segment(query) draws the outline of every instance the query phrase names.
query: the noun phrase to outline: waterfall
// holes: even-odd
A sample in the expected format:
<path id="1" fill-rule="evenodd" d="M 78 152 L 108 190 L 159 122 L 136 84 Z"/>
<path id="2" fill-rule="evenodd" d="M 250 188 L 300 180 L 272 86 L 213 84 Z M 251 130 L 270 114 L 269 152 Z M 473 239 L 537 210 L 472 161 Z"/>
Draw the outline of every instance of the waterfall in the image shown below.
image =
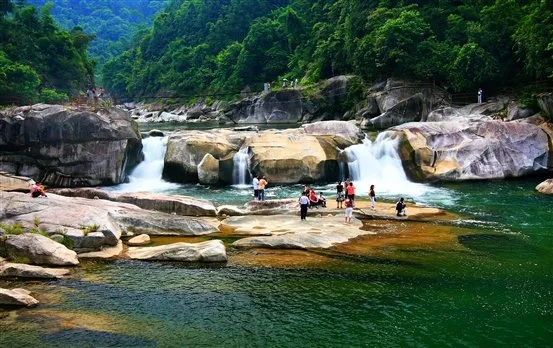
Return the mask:
<path id="1" fill-rule="evenodd" d="M 233 179 L 233 185 L 237 185 L 241 186 L 248 185 L 251 179 L 249 171 L 249 147 L 243 147 L 234 155 L 233 160 L 233 171 L 232 175 Z"/>
<path id="2" fill-rule="evenodd" d="M 377 196 L 387 196 L 391 199 L 401 196 L 420 197 L 434 190 L 431 186 L 424 184 L 412 183 L 407 177 L 403 168 L 401 160 L 397 151 L 398 139 L 394 137 L 391 132 L 382 132 L 377 137 L 373 143 L 370 139 L 365 139 L 362 144 L 353 145 L 344 150 L 347 158 L 347 166 L 350 178 L 354 183 L 357 195 L 367 196 L 370 185 L 374 184 Z"/>
<path id="3" fill-rule="evenodd" d="M 116 192 L 136 192 L 140 191 L 155 192 L 159 192 L 179 188 L 178 184 L 168 182 L 162 179 L 162 175 L 164 164 L 164 160 L 167 144 L 167 137 L 149 137 L 142 140 L 144 160 L 129 174 L 129 182 L 115 186 L 109 189 Z"/>

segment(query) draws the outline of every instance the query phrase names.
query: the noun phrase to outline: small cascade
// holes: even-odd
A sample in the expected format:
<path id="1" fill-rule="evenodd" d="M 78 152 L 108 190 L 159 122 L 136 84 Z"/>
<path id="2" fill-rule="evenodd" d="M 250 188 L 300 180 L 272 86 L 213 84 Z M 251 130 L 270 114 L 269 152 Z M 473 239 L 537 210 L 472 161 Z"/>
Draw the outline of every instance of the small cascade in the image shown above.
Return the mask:
<path id="1" fill-rule="evenodd" d="M 398 139 L 395 138 L 391 132 L 382 132 L 377 137 L 373 143 L 370 139 L 365 139 L 362 144 L 353 145 L 344 150 L 347 158 L 347 166 L 350 179 L 353 181 L 356 188 L 356 194 L 366 196 L 369 190 L 370 185 L 374 184 L 377 196 L 382 195 L 393 197 L 405 196 L 418 197 L 422 196 L 432 190 L 430 186 L 411 182 L 407 177 L 403 168 L 402 162 L 397 151 Z"/>
<path id="2" fill-rule="evenodd" d="M 233 171 L 232 175 L 233 179 L 233 185 L 243 186 L 248 185 L 251 180 L 251 176 L 249 170 L 249 147 L 243 147 L 234 155 L 233 160 Z"/>
<path id="3" fill-rule="evenodd" d="M 117 192 L 136 192 L 140 191 L 157 192 L 179 188 L 178 184 L 168 182 L 162 179 L 162 175 L 164 164 L 164 160 L 167 144 L 167 137 L 149 137 L 142 140 L 144 160 L 129 174 L 129 182 L 108 189 Z"/>

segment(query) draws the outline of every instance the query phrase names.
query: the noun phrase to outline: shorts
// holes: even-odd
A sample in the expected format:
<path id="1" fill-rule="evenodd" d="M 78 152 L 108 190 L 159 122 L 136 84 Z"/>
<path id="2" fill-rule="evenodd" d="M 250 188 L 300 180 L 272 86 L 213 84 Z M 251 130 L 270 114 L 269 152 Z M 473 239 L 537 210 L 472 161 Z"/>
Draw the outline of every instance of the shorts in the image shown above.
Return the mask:
<path id="1" fill-rule="evenodd" d="M 339 202 L 343 202 L 345 199 L 345 194 L 343 192 L 339 192 L 338 194 L 337 192 L 336 201 Z"/>
<path id="2" fill-rule="evenodd" d="M 345 212 L 345 216 L 348 217 L 352 217 L 353 209 L 353 207 L 346 207 Z"/>

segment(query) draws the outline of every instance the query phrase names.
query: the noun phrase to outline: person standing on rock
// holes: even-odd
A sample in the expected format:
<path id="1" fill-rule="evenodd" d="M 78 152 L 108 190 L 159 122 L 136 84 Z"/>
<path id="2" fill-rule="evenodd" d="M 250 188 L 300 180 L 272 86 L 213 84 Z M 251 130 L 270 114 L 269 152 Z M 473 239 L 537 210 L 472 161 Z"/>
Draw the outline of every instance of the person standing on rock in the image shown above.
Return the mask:
<path id="1" fill-rule="evenodd" d="M 336 187 L 336 195 L 337 209 L 338 209 L 342 208 L 344 199 L 345 199 L 344 188 L 342 181 L 338 181 L 338 183 Z"/>
<path id="2" fill-rule="evenodd" d="M 477 95 L 478 93 L 478 103 L 482 103 L 483 99 L 483 93 L 482 88 L 479 88 Z"/>
<path id="3" fill-rule="evenodd" d="M 265 176 L 263 176 L 258 182 L 258 188 L 259 192 L 258 193 L 258 198 L 260 201 L 264 201 L 265 199 L 265 187 L 268 183 Z"/>
<path id="4" fill-rule="evenodd" d="M 349 182 L 349 185 L 347 185 L 346 190 L 346 196 L 351 202 L 353 207 L 354 204 L 355 194 L 355 187 L 353 184 L 353 182 Z"/>
<path id="5" fill-rule="evenodd" d="M 259 195 L 259 182 L 258 175 L 254 175 L 254 177 L 252 181 L 253 188 L 254 192 L 254 199 L 258 199 Z"/>
<path id="6" fill-rule="evenodd" d="M 371 208 L 374 209 L 375 209 L 375 205 L 376 201 L 375 194 L 374 185 L 371 185 L 370 188 L 369 193 L 369 197 L 371 201 Z"/>
<path id="7" fill-rule="evenodd" d="M 303 192 L 302 195 L 299 200 L 300 206 L 300 216 L 301 220 L 306 220 L 306 217 L 309 205 L 309 199 L 306 192 Z"/>
<path id="8" fill-rule="evenodd" d="M 351 221 L 353 210 L 353 201 L 348 198 L 346 198 L 344 203 L 346 208 L 345 209 L 345 223 L 351 223 Z"/>

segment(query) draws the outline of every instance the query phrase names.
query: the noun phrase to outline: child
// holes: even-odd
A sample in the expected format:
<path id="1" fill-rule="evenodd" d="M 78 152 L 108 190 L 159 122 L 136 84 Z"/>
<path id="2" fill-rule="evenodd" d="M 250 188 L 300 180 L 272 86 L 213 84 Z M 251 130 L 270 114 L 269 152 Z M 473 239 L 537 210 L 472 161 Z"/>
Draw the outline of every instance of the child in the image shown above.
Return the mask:
<path id="1" fill-rule="evenodd" d="M 351 221 L 352 214 L 353 210 L 353 201 L 348 198 L 346 198 L 344 204 L 345 202 L 345 223 L 350 223 Z"/>

